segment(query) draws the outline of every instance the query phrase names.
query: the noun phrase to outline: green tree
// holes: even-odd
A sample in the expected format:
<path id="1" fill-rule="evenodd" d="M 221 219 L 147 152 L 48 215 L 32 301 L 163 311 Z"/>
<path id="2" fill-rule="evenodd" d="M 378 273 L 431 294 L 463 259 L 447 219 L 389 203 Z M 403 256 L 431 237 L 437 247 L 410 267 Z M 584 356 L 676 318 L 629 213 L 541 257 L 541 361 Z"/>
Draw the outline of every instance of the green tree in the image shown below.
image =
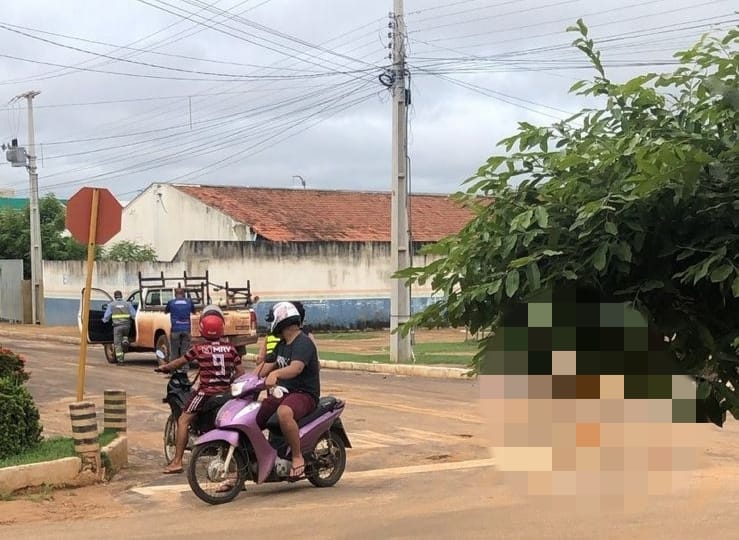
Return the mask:
<path id="1" fill-rule="evenodd" d="M 78 260 L 85 259 L 87 248 L 71 237 L 62 235 L 65 229 L 65 206 L 52 194 L 48 194 L 39 199 L 39 213 L 41 229 L 42 251 L 43 258 L 47 260 Z M 25 276 L 30 277 L 30 216 L 29 207 L 22 210 L 12 209 L 7 209 L 0 211 L 0 252 L 4 258 L 14 258 L 23 259 Z"/>
<path id="2" fill-rule="evenodd" d="M 619 85 L 609 79 L 582 20 L 572 30 L 580 34 L 573 44 L 589 58 L 597 72 L 593 80 L 577 82 L 570 91 L 599 99 L 603 106 L 583 110 L 564 121 L 541 127 L 522 122 L 516 134 L 502 141 L 508 154 L 492 156 L 469 181 L 468 189 L 456 196 L 477 213 L 461 232 L 425 250 L 441 257 L 425 267 L 405 270 L 397 274 L 421 285 L 430 280 L 433 290 L 444 298 L 411 318 L 401 331 L 408 332 L 412 326 L 468 326 L 472 332 L 495 329 L 501 309 L 546 288 L 572 283 L 597 289 L 605 299 L 631 302 L 663 336 L 675 336 L 670 348 L 678 363 L 701 380 L 699 392 L 719 414 L 715 422 L 721 425 L 727 411 L 739 418 L 739 401 L 733 389 L 739 389 L 739 199 L 737 115 L 739 108 L 739 30 L 733 29 L 721 38 L 705 36 L 693 47 L 675 54 L 680 64 L 671 74 L 646 73 Z M 483 340 L 473 367 L 478 368 L 487 340 Z"/>
<path id="3" fill-rule="evenodd" d="M 103 257 L 106 260 L 122 262 L 155 262 L 157 258 L 155 250 L 149 245 L 142 245 L 134 242 L 126 241 L 120 241 L 115 243 L 105 250 Z"/>

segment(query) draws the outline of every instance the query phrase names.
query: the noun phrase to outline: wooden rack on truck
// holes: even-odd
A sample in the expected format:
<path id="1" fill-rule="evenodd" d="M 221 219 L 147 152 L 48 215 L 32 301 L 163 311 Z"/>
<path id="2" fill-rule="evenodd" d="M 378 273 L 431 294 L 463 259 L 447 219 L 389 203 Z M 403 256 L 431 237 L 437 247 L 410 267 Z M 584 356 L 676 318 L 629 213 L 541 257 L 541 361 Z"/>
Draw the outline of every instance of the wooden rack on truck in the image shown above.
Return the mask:
<path id="1" fill-rule="evenodd" d="M 184 271 L 182 276 L 172 277 L 165 277 L 163 270 L 158 277 L 143 277 L 141 271 L 138 272 L 139 291 L 149 288 L 160 288 L 164 289 L 168 288 L 179 287 L 183 288 L 197 306 L 203 306 L 211 303 L 209 275 L 207 269 L 204 276 L 188 276 L 187 271 Z M 176 286 L 171 283 L 176 281 Z"/>
<path id="2" fill-rule="evenodd" d="M 225 307 L 250 307 L 254 301 L 251 294 L 250 284 L 250 280 L 247 280 L 246 287 L 230 287 L 227 280 L 224 285 L 211 284 L 214 292 L 225 291 L 225 298 L 226 302 Z"/>

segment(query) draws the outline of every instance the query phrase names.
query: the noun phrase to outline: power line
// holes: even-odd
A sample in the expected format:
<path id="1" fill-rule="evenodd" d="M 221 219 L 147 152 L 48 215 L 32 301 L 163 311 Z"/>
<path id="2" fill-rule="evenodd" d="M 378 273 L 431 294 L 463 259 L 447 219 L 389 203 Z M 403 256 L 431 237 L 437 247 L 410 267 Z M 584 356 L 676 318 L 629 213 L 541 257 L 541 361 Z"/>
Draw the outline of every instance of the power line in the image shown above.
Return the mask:
<path id="1" fill-rule="evenodd" d="M 347 90 L 341 88 L 342 85 L 336 86 L 332 92 L 316 92 L 312 97 L 318 97 L 320 101 L 291 110 L 252 124 L 245 127 L 238 127 L 226 133 L 215 133 L 208 138 L 198 137 L 194 145 L 187 147 L 183 147 L 183 142 L 175 142 L 170 146 L 177 151 L 173 154 L 159 156 L 158 153 L 166 147 L 150 152 L 143 152 L 135 151 L 126 153 L 120 156 L 74 169 L 61 171 L 45 176 L 45 180 L 58 176 L 66 176 L 86 170 L 95 168 L 100 164 L 108 166 L 116 162 L 125 161 L 130 157 L 135 157 L 139 159 L 149 158 L 155 160 L 178 158 L 184 156 L 191 157 L 196 154 L 189 153 L 212 142 L 217 143 L 208 147 L 216 150 L 224 146 L 224 143 L 235 139 L 237 144 L 244 141 L 243 134 L 249 130 L 253 130 L 262 126 L 274 127 L 273 123 L 277 120 L 308 112 L 315 108 L 325 104 L 330 105 L 332 101 L 343 98 L 357 92 L 370 83 L 366 82 L 360 83 L 353 82 L 353 86 Z M 129 166 L 113 171 L 117 173 L 127 172 L 139 166 Z M 257 131 L 253 135 L 260 138 L 265 132 Z M 233 124 L 233 120 L 222 123 L 224 124 Z M 190 138 L 194 138 L 194 134 L 186 134 Z M 344 86 L 349 84 L 353 81 L 345 81 Z M 107 175 L 111 173 L 106 173 L 93 178 Z M 158 167 L 164 164 L 160 161 Z"/>
<path id="2" fill-rule="evenodd" d="M 162 157 L 166 162 L 160 161 L 153 165 L 141 167 L 140 165 L 126 167 L 80 180 L 66 181 L 44 186 L 46 190 L 56 188 L 76 185 L 95 180 L 107 180 L 134 173 L 139 173 L 159 168 L 172 163 L 179 162 L 183 155 L 190 157 L 204 155 L 243 143 L 242 130 L 238 130 L 229 136 L 226 142 L 193 152 L 197 148 L 203 145 L 193 146 Z M 254 133 L 253 137 L 259 138 L 259 142 L 246 149 L 255 148 L 267 141 L 271 140 L 288 130 L 332 108 L 336 108 L 339 103 L 354 92 L 349 91 L 338 97 L 331 96 L 320 102 L 324 107 L 317 111 L 312 113 L 297 121 L 289 121 L 279 125 L 273 125 L 272 128 L 284 129 L 269 137 L 264 137 L 264 132 Z M 352 101 L 348 105 L 356 105 L 379 93 L 374 90 Z M 216 163 L 220 164 L 235 157 L 239 160 L 248 157 L 241 152 L 225 159 L 219 159 Z M 340 107 L 333 114 L 345 109 Z M 311 108 L 307 108 L 302 112 L 308 112 Z M 274 120 L 269 118 L 268 123 Z M 199 170 L 187 174 L 191 174 Z"/>
<path id="3" fill-rule="evenodd" d="M 434 10 L 445 9 L 457 5 L 474 2 L 479 0 L 458 0 L 458 1 L 445 4 L 413 11 L 406 13 L 406 16 L 411 16 Z"/>
<path id="4" fill-rule="evenodd" d="M 284 56 L 290 56 L 290 52 L 286 52 L 285 50 L 300 54 L 307 55 L 304 51 L 267 39 L 221 23 L 223 27 L 239 33 L 236 34 L 229 32 L 218 26 L 205 24 L 203 21 L 195 20 L 199 24 L 201 24 L 219 32 L 277 53 Z M 176 7 L 161 0 L 156 0 L 160 5 L 156 5 L 146 0 L 135 0 L 138 2 L 171 14 L 191 20 L 197 13 L 185 10 L 177 11 L 173 11 L 162 6 L 168 6 L 177 9 Z M 324 64 L 318 63 L 302 57 L 300 61 L 321 67 L 325 67 Z M 283 50 L 255 41 L 255 39 L 260 39 L 265 42 L 286 49 Z M 327 61 L 335 65 L 346 66 L 332 61 Z M 376 65 L 372 69 L 379 69 Z M 246 20 L 239 17 L 238 20 Z"/>
<path id="5" fill-rule="evenodd" d="M 57 70 L 52 70 L 35 76 L 13 81 L 4 81 L 10 84 L 51 79 L 60 77 L 79 72 L 71 69 L 61 69 Z M 158 30 L 127 44 L 127 46 L 135 45 L 164 32 L 180 24 L 185 21 L 178 20 Z M 192 33 L 174 40 L 171 39 L 186 33 L 189 29 L 185 29 L 178 32 L 172 36 L 159 41 L 149 47 L 153 50 L 161 47 L 168 43 L 172 43 L 189 36 L 193 35 Z M 92 59 L 88 59 L 76 65 L 82 65 L 91 64 L 95 67 L 104 66 L 113 62 L 109 60 L 98 62 Z M 116 47 L 107 52 L 112 54 L 121 49 Z M 239 7 L 251 0 L 243 0 L 235 7 Z M 132 57 L 137 56 L 137 53 L 131 53 L 128 57 Z M 215 4 L 219 3 L 223 0 L 215 0 Z M 253 8 L 247 8 L 247 11 Z"/>
<path id="6" fill-rule="evenodd" d="M 148 110 L 129 118 L 121 125 L 120 121 L 115 122 L 116 129 L 126 125 L 132 125 L 143 120 L 150 124 L 154 119 L 170 114 L 173 109 L 172 105 L 164 108 L 160 107 Z M 383 20 L 384 19 L 380 17 L 350 29 L 336 36 L 325 40 L 319 45 L 324 45 L 342 40 L 337 46 L 342 46 L 347 41 L 341 39 L 358 32 Z M 271 65 L 283 64 L 286 60 L 294 60 L 285 67 L 295 66 L 300 63 L 300 59 L 290 58 L 282 58 Z M 261 88 L 266 89 L 273 85 L 277 81 L 266 81 L 249 91 L 254 91 Z M 356 50 L 365 48 L 368 43 L 363 43 L 350 49 L 350 52 Z M 365 35 L 374 34 L 374 30 L 370 32 L 362 34 L 349 43 L 355 42 Z M 217 92 L 217 94 L 231 94 L 236 97 L 239 92 Z M 235 88 L 247 84 L 251 84 L 251 80 L 246 82 L 236 83 Z M 213 85 L 206 90 L 214 90 L 218 88 L 218 85 Z M 220 104 L 227 104 L 231 99 L 222 100 Z M 192 103 L 197 105 L 199 100 L 193 100 Z M 200 95 L 206 96 L 210 94 L 204 93 Z M 205 29 L 204 26 L 201 31 Z"/>
<path id="7" fill-rule="evenodd" d="M 164 69 L 171 69 L 167 66 L 161 66 L 144 62 L 133 61 L 126 58 L 115 57 L 105 53 L 100 53 L 67 45 L 28 34 L 24 30 L 86 43 L 101 45 L 143 53 L 158 55 L 167 57 L 199 61 L 203 62 L 260 69 L 281 70 L 286 69 L 271 66 L 210 59 L 170 53 L 157 52 L 153 50 L 113 44 L 69 35 L 50 32 L 0 21 L 0 28 L 34 39 L 62 47 L 116 61 L 132 63 L 152 67 L 160 67 Z M 318 73 L 313 70 L 294 69 L 293 71 L 302 71 L 308 73 Z M 220 73 L 205 72 L 205 74 L 216 74 L 221 75 Z M 241 76 L 229 74 L 229 76 Z"/>
<path id="8" fill-rule="evenodd" d="M 494 33 L 495 35 L 508 32 L 519 32 L 526 29 L 557 23 L 568 22 L 572 22 L 572 17 L 566 17 L 557 19 L 541 21 L 534 23 L 522 25 L 515 25 L 502 28 L 496 27 Z M 652 4 L 664 2 L 668 0 L 649 0 L 621 6 L 615 8 L 580 14 L 579 17 L 585 19 L 586 17 L 599 16 L 614 12 L 620 12 L 635 7 L 642 7 Z M 469 34 L 431 39 L 422 42 L 429 44 L 447 41 L 458 41 L 468 39 L 473 37 L 488 36 L 492 35 L 490 31 Z M 623 21 L 610 21 L 606 23 L 594 24 L 589 24 L 587 28 L 596 28 L 602 26 L 619 23 Z M 560 32 L 539 35 L 527 36 L 528 39 L 544 36 L 559 34 Z M 643 15 L 638 18 L 647 18 L 651 15 Z M 724 0 L 712 0 L 712 3 Z M 516 40 L 520 39 L 520 33 Z"/>
<path id="9" fill-rule="evenodd" d="M 515 15 L 552 7 L 557 7 L 568 4 L 579 3 L 581 0 L 559 0 L 559 1 L 548 4 L 501 13 L 497 13 L 493 15 L 464 20 L 464 21 L 451 22 L 429 27 L 423 28 L 409 32 L 409 34 L 453 26 L 492 19 L 498 19 L 505 16 L 511 15 Z M 507 0 L 509 1 L 479 9 L 486 9 L 511 3 L 515 3 L 515 0 Z M 440 15 L 429 18 L 435 19 L 446 16 Z"/>
<path id="10" fill-rule="evenodd" d="M 38 37 L 19 30 L 13 29 L 0 23 L 0 28 L 40 41 L 64 48 L 117 61 L 182 73 L 187 73 L 230 78 L 226 80 L 253 79 L 261 80 L 266 79 L 282 79 L 291 80 L 303 78 L 310 78 L 326 76 L 332 76 L 338 74 L 345 74 L 366 72 L 368 70 L 356 70 L 349 72 L 309 72 L 303 75 L 250 75 L 234 73 L 224 73 L 180 68 L 147 62 L 143 62 L 104 54 L 73 46 L 67 45 L 44 38 Z M 92 71 L 88 68 L 77 67 L 73 69 L 79 69 L 87 71 Z M 250 65 L 249 67 L 253 67 L 261 69 L 265 66 Z M 127 74 L 133 76 L 147 76 L 142 74 Z M 186 80 L 204 80 L 202 79 L 183 79 Z M 109 73 L 120 74 L 116 72 L 107 72 Z"/>

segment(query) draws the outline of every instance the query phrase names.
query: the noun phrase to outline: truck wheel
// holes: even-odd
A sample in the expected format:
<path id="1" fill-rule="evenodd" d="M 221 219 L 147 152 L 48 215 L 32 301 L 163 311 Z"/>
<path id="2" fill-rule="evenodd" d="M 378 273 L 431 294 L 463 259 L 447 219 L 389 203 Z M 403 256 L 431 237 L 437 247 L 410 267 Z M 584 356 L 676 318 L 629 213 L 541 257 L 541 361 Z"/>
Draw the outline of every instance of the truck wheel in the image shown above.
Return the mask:
<path id="1" fill-rule="evenodd" d="M 104 352 L 106 360 L 109 363 L 114 364 L 116 363 L 116 359 L 113 344 L 104 344 Z"/>
<path id="2" fill-rule="evenodd" d="M 170 360 L 170 344 L 166 334 L 162 333 L 156 338 L 155 349 L 160 350 L 165 354 L 167 359 Z"/>

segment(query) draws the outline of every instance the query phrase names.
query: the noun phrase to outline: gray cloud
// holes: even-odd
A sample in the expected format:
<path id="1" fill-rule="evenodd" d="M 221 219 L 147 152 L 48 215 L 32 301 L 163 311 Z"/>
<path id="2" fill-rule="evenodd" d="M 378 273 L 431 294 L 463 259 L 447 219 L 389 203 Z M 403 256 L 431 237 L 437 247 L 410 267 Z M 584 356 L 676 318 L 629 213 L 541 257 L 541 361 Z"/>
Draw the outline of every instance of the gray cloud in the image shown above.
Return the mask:
<path id="1" fill-rule="evenodd" d="M 235 13 L 250 8 L 247 19 L 314 44 L 323 43 L 338 55 L 255 29 L 231 15 L 229 20 L 192 5 L 192 0 L 146 1 L 176 12 L 196 12 L 222 33 L 135 1 L 36 0 L 5 5 L 0 23 L 142 49 L 148 52 L 104 46 L 16 28 L 39 37 L 117 57 L 180 69 L 267 77 L 343 71 L 352 73 L 299 79 L 228 82 L 172 80 L 165 77 L 198 78 L 218 77 L 159 69 L 82 54 L 0 29 L 0 53 L 42 62 L 164 77 L 155 79 L 73 70 L 0 57 L 0 102 L 30 89 L 41 90 L 36 111 L 38 154 L 45 156 L 39 172 L 41 189 L 67 197 L 85 184 L 105 185 L 125 201 L 155 180 L 287 187 L 298 185 L 292 176 L 300 173 L 313 188 L 390 189 L 391 115 L 389 95 L 376 78 L 387 63 L 387 14 L 392 8 L 392 1 L 336 0 L 224 0 L 208 3 Z M 594 38 L 601 41 L 606 64 L 668 61 L 673 50 L 693 43 L 712 24 L 735 19 L 730 1 L 669 0 L 615 0 L 591 1 L 406 0 L 413 93 L 409 137 L 413 192 L 454 192 L 496 149 L 496 142 L 516 130 L 517 122 L 548 123 L 570 111 L 576 111 L 588 102 L 566 93 L 573 81 L 590 76 L 581 53 L 566 46 L 575 38 L 563 29 L 583 14 Z M 0 109 L 0 139 L 27 141 L 24 108 Z M 28 193 L 25 171 L 0 165 L 0 188 L 15 188 L 21 197 Z M 646 70 L 669 70 L 669 66 L 629 66 L 608 68 L 613 77 L 620 80 Z M 144 99 L 150 100 L 57 107 L 52 105 Z M 479 86 L 476 91 L 460 87 L 437 75 Z M 367 99 L 341 112 L 335 108 L 360 97 Z M 156 54 L 152 52 L 214 60 L 220 63 Z M 282 49 L 294 57 L 288 58 L 270 49 Z M 247 67 L 248 63 L 280 69 Z"/>

